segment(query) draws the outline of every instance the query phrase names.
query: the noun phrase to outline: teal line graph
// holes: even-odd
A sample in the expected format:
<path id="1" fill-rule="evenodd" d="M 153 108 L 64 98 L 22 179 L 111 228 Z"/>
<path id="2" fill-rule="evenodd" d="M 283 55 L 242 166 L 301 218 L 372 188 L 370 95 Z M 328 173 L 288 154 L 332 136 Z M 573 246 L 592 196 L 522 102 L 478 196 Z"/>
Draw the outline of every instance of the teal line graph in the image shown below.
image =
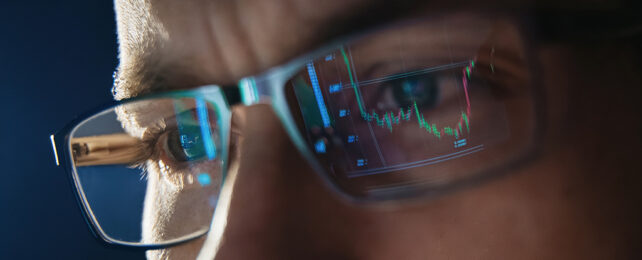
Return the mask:
<path id="1" fill-rule="evenodd" d="M 385 112 L 380 115 L 373 110 L 372 113 L 368 113 L 363 103 L 362 96 L 359 87 L 355 82 L 352 72 L 349 59 L 344 48 L 340 49 L 347 70 L 351 86 L 353 88 L 361 117 L 368 122 L 374 122 L 380 127 L 384 127 L 393 133 L 393 126 L 405 121 L 410 121 L 413 113 L 417 119 L 418 124 L 420 128 L 440 139 L 444 136 L 453 136 L 458 140 L 464 132 L 469 133 L 470 131 L 469 119 L 471 110 L 468 92 L 468 81 L 470 78 L 471 72 L 475 65 L 475 61 L 471 61 L 463 69 L 462 83 L 464 90 L 466 102 L 466 110 L 461 112 L 459 122 L 453 127 L 449 126 L 439 127 L 435 124 L 429 123 L 420 111 L 415 101 L 412 106 L 407 108 L 400 108 L 397 114 L 391 111 Z"/>

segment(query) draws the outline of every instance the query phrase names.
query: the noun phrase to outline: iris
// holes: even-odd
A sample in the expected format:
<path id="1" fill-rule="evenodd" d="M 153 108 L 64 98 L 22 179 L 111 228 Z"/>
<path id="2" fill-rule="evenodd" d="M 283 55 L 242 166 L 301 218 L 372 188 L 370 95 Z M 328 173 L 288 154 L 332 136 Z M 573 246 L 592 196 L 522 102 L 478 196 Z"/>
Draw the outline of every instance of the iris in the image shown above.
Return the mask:
<path id="1" fill-rule="evenodd" d="M 167 141 L 168 143 L 168 150 L 177 161 L 191 161 L 203 158 L 206 154 L 203 139 L 201 136 L 201 131 L 199 126 L 194 125 L 180 126 L 180 130 L 176 130 L 169 133 Z"/>
<path id="2" fill-rule="evenodd" d="M 426 109 L 434 108 L 437 105 L 439 93 L 438 83 L 435 77 L 429 74 L 425 75 L 426 74 L 417 76 L 397 79 L 393 80 L 388 83 L 392 89 L 394 98 L 399 108 L 400 107 L 411 107 L 415 101 L 419 107 Z"/>

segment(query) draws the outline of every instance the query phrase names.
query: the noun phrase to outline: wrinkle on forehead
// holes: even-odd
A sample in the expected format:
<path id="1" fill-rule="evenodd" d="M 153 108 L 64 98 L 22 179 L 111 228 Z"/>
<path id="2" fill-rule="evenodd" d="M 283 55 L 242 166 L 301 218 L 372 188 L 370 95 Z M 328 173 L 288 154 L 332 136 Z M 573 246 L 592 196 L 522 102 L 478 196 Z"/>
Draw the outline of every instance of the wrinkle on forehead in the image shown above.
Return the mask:
<path id="1" fill-rule="evenodd" d="M 579 0 L 559 1 L 550 0 L 542 1 L 523 0 L 517 1 L 492 0 L 478 1 L 465 0 L 459 1 L 430 1 L 412 0 L 402 1 L 364 0 L 236 0 L 187 0 L 183 1 L 161 0 L 115 0 L 119 42 L 120 62 L 113 90 L 115 98 L 119 100 L 151 92 L 188 88 L 209 84 L 233 84 L 241 77 L 251 75 L 284 62 L 334 37 L 406 14 L 428 10 L 434 12 L 445 9 L 478 9 L 483 10 L 506 9 L 526 9 L 532 7 L 555 9 L 588 9 L 578 7 Z M 618 5 L 618 1 L 594 0 L 591 8 L 602 8 Z"/>
<path id="2" fill-rule="evenodd" d="M 397 13 L 393 11 L 396 5 L 407 6 L 411 4 L 395 4 L 384 6 L 385 1 L 347 0 L 284 0 L 270 1 L 256 0 L 234 1 L 147 1 L 117 0 L 116 5 L 121 63 L 118 70 L 113 91 L 116 99 L 128 98 L 151 92 L 194 87 L 207 84 L 232 84 L 241 77 L 254 74 L 288 60 L 339 35 L 374 22 L 380 22 Z"/>

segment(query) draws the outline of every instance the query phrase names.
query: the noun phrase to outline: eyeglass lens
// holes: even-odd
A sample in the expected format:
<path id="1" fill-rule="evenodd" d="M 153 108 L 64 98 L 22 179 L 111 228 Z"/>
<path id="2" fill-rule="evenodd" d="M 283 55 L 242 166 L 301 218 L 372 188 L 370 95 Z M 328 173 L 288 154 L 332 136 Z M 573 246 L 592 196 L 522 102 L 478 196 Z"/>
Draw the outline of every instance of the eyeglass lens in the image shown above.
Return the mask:
<path id="1" fill-rule="evenodd" d="M 203 234 L 208 231 L 222 180 L 222 144 L 218 112 L 213 104 L 198 98 L 167 98 L 143 100 L 126 103 L 104 111 L 80 123 L 71 133 L 69 146 L 73 158 L 74 178 L 84 204 L 89 214 L 98 228 L 111 240 L 128 243 L 158 244 Z"/>
<path id="2" fill-rule="evenodd" d="M 466 15 L 451 15 L 404 23 L 367 36 L 311 61 L 288 81 L 285 89 L 290 109 L 301 133 L 311 151 L 330 177 L 350 195 L 363 198 L 385 197 L 399 193 L 413 194 L 446 186 L 498 167 L 524 153 L 532 142 L 535 118 L 529 72 L 522 41 L 514 23 L 503 19 Z"/>

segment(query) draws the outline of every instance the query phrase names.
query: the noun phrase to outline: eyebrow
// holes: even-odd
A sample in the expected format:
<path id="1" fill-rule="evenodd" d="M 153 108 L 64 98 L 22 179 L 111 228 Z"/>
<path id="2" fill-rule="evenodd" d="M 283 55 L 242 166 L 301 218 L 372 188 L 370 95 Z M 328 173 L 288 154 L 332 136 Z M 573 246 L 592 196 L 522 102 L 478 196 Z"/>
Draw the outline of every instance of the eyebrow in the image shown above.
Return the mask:
<path id="1" fill-rule="evenodd" d="M 168 91 L 172 90 L 187 89 L 207 84 L 211 84 L 214 82 L 207 82 L 199 73 L 195 73 L 188 68 L 181 64 L 182 62 L 162 60 L 162 55 L 154 55 L 157 57 L 151 58 L 144 58 L 136 61 L 131 68 L 118 67 L 114 76 L 114 84 L 112 87 L 112 93 L 117 100 L 136 97 L 148 94 Z"/>

